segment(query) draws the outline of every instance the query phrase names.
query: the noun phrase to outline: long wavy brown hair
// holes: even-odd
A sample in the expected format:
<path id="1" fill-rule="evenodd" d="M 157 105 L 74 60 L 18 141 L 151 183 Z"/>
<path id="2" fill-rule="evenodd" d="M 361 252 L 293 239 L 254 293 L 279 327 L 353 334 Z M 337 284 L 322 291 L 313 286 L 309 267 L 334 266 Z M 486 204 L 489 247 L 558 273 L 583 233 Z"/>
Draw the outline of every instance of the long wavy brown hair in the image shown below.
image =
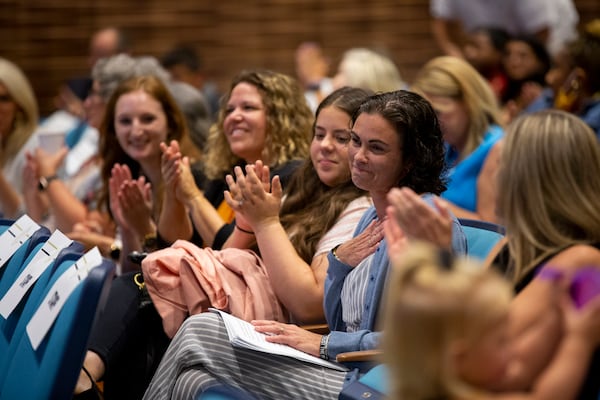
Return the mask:
<path id="1" fill-rule="evenodd" d="M 166 142 L 173 140 L 178 140 L 183 154 L 195 159 L 199 158 L 199 152 L 190 140 L 185 119 L 176 102 L 165 85 L 156 76 L 141 76 L 124 81 L 116 89 L 108 101 L 105 114 L 100 127 L 101 136 L 100 141 L 100 153 L 102 160 L 101 172 L 103 184 L 98 205 L 103 209 L 110 211 L 108 200 L 108 182 L 111 175 L 111 171 L 115 163 L 126 164 L 130 169 L 134 178 L 143 175 L 140 164 L 129 156 L 121 147 L 117 139 L 114 122 L 116 104 L 120 97 L 125 94 L 139 90 L 143 90 L 160 103 L 166 116 L 168 132 Z M 162 197 L 162 182 L 152 182 L 155 200 L 159 201 L 155 204 L 155 210 L 159 210 Z"/>
<path id="2" fill-rule="evenodd" d="M 327 186 L 319 178 L 311 159 L 307 159 L 303 164 L 294 174 L 286 188 L 287 196 L 280 213 L 280 219 L 283 227 L 288 233 L 292 232 L 290 239 L 295 249 L 305 262 L 310 264 L 315 253 L 319 241 L 323 236 L 335 223 L 340 215 L 350 202 L 367 193 L 354 186 L 349 173 L 346 181 L 334 187 Z M 362 89 L 345 87 L 334 91 L 322 101 L 316 111 L 315 126 L 316 120 L 323 109 L 329 107 L 334 107 L 348 115 L 348 130 L 350 126 L 350 117 L 362 102 L 369 96 L 370 92 Z"/>

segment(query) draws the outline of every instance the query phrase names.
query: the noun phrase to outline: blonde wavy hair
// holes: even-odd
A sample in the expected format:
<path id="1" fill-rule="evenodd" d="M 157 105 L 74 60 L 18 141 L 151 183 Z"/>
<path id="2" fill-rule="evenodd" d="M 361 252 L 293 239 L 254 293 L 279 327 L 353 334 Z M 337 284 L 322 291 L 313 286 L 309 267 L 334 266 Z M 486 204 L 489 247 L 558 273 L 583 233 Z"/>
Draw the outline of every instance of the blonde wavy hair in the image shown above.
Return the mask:
<path id="1" fill-rule="evenodd" d="M 17 106 L 17 110 L 13 124 L 12 130 L 6 138 L 2 138 L 3 142 L 2 149 L 0 153 L 0 166 L 3 166 L 14 157 L 29 139 L 35 130 L 38 124 L 39 115 L 38 106 L 33 90 L 29 81 L 21 69 L 14 63 L 4 58 L 0 58 L 0 83 L 5 86 L 10 96 Z"/>
<path id="2" fill-rule="evenodd" d="M 484 269 L 481 265 L 465 259 L 452 260 L 427 243 L 416 243 L 392 263 L 393 269 L 386 295 L 384 314 L 383 339 L 384 359 L 390 370 L 391 398 L 418 400 L 464 398 L 474 397 L 481 392 L 458 378 L 453 358 L 453 345 L 459 341 L 468 345 L 488 332 L 507 315 L 513 291 L 510 284 L 493 269 Z"/>
<path id="3" fill-rule="evenodd" d="M 477 148 L 491 124 L 501 125 L 500 109 L 495 95 L 487 82 L 468 62 L 455 57 L 443 56 L 433 59 L 424 65 L 419 71 L 411 87 L 412 90 L 424 96 L 438 96 L 451 98 L 464 103 L 469 117 L 469 125 L 465 147 L 460 156 L 464 158 Z"/>
<path id="4" fill-rule="evenodd" d="M 207 151 L 203 159 L 206 176 L 210 179 L 220 179 L 234 167 L 244 161 L 233 153 L 230 148 L 224 132 L 223 124 L 226 117 L 226 106 L 233 90 L 237 85 L 244 82 L 255 86 L 259 92 L 266 110 L 266 142 L 262 154 L 261 159 L 268 162 L 271 167 L 276 167 L 294 159 L 302 159 L 308 156 L 309 145 L 312 133 L 312 124 L 314 117 L 306 101 L 302 90 L 296 80 L 286 75 L 266 70 L 243 71 L 232 80 L 229 91 L 222 99 L 217 121 L 210 129 L 206 147 Z"/>
<path id="5" fill-rule="evenodd" d="M 564 111 L 548 110 L 520 117 L 512 123 L 507 132 L 504 141 L 498 180 L 499 193 L 498 197 L 499 215 L 506 228 L 511 260 L 512 278 L 517 282 L 546 258 L 567 247 L 576 244 L 592 244 L 600 242 L 600 150 L 594 132 L 578 117 Z"/>

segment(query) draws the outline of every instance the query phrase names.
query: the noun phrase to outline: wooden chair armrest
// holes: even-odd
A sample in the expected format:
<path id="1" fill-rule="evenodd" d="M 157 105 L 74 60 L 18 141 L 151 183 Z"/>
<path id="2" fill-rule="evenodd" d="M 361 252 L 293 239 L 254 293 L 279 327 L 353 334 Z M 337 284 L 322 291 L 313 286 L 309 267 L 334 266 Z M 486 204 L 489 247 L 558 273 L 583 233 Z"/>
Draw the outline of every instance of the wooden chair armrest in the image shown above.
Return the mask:
<path id="1" fill-rule="evenodd" d="M 328 326 L 325 322 L 321 324 L 320 324 L 301 325 L 301 329 L 302 328 L 309 331 L 313 333 L 324 335 L 328 334 L 330 331 Z"/>
<path id="2" fill-rule="evenodd" d="M 381 350 L 375 349 L 377 350 L 368 350 L 349 352 L 341 353 L 336 356 L 336 361 L 341 363 L 346 362 L 351 362 L 374 361 L 378 361 L 381 357 L 383 353 Z"/>

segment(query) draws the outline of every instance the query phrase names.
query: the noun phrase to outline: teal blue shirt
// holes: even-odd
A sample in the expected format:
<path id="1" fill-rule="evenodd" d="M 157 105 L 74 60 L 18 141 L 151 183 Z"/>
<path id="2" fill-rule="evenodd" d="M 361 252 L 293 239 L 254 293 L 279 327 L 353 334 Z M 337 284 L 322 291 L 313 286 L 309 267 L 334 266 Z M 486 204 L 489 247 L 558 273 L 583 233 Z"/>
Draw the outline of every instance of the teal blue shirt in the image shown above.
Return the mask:
<path id="1" fill-rule="evenodd" d="M 491 149 L 504 135 L 503 129 L 496 125 L 491 125 L 485 134 L 481 143 L 474 151 L 461 161 L 457 163 L 458 153 L 448 145 L 447 148 L 445 158 L 447 169 L 446 177 L 448 178 L 447 190 L 440 196 L 461 208 L 475 213 L 477 206 L 477 181 L 483 165 Z"/>

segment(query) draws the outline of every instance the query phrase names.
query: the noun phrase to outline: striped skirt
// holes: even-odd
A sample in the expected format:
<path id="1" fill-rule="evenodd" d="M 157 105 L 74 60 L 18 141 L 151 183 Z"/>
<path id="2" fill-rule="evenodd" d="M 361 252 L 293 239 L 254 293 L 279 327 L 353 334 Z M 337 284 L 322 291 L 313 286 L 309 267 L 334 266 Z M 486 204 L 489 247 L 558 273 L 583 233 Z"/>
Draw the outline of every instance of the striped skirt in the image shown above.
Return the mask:
<path id="1" fill-rule="evenodd" d="M 144 400 L 167 399 L 196 399 L 201 392 L 212 386 L 223 384 L 244 389 L 260 399 L 337 399 L 345 378 L 346 373 L 303 362 L 287 357 L 268 354 L 250 350 L 235 348 L 230 344 L 225 327 L 219 314 L 209 312 L 189 317 L 178 331 L 157 370 L 144 396 Z"/>

